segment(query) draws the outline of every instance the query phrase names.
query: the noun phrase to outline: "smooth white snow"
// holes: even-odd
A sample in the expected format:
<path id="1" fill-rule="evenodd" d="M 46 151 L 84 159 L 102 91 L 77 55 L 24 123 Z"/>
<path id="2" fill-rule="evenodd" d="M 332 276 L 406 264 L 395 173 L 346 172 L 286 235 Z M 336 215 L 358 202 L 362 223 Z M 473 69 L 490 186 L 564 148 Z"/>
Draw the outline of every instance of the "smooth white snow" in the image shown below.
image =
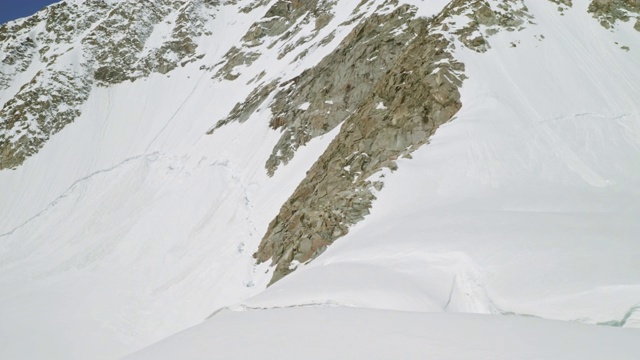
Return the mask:
<path id="1" fill-rule="evenodd" d="M 579 359 L 584 360 L 619 359 L 637 359 L 637 345 L 640 338 L 640 331 L 631 332 L 616 328 L 590 326 L 581 324 L 530 318 L 470 314 L 450 314 L 339 308 L 295 308 L 240 312 L 223 311 L 196 327 L 180 333 L 149 348 L 129 356 L 126 360 L 201 359 L 358 359 L 429 359 L 490 360 Z"/>

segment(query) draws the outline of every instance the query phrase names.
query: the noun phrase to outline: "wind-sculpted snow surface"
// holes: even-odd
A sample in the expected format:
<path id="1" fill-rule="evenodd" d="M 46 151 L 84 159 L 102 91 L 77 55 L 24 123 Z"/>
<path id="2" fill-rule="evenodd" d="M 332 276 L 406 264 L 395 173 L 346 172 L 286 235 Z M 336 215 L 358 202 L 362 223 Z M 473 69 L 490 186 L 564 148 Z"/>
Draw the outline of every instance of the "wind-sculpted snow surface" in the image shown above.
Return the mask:
<path id="1" fill-rule="evenodd" d="M 0 188 L 0 359 L 112 359 L 134 353 L 131 358 L 458 358 L 463 359 L 636 358 L 640 323 L 640 103 L 640 38 L 634 28 L 632 2 L 508 0 L 402 0 L 332 1 L 265 0 L 117 1 L 70 0 L 0 28 Z"/>
<path id="2" fill-rule="evenodd" d="M 180 333 L 156 345 L 125 358 L 129 360 L 201 359 L 205 358 L 238 359 L 264 358 L 269 359 L 376 359 L 462 359 L 495 360 L 573 359 L 592 360 L 609 359 L 636 360 L 638 334 L 620 329 L 588 326 L 580 324 L 542 320 L 533 318 L 497 317 L 472 314 L 445 314 L 336 307 L 332 308 L 297 308 L 239 312 L 224 311 L 200 325 Z"/>

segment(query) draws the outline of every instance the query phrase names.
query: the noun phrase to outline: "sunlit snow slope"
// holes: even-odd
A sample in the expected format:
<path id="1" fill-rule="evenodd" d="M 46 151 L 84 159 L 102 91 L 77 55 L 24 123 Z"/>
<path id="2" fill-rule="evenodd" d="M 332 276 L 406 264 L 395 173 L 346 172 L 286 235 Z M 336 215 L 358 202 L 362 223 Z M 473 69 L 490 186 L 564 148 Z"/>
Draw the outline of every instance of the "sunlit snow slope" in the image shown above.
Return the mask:
<path id="1" fill-rule="evenodd" d="M 462 109 L 451 123 L 445 125 L 410 159 L 400 160 L 398 172 L 388 177 L 370 216 L 331 248 L 323 256 L 245 304 L 251 308 L 316 303 L 418 311 L 459 311 L 524 314 L 556 319 L 625 325 L 623 319 L 633 313 L 633 319 L 639 319 L 640 291 L 640 111 L 639 52 L 624 53 L 614 43 L 637 43 L 640 37 L 634 30 L 624 28 L 616 33 L 606 32 L 577 6 L 562 16 L 545 1 L 527 3 L 538 24 L 518 33 L 500 33 L 491 39 L 492 49 L 482 55 L 462 48 L 456 55 L 466 64 L 467 79 L 462 87 Z"/>
<path id="2" fill-rule="evenodd" d="M 218 63 L 225 53 L 264 12 L 265 6 L 245 16 L 238 9 L 245 3 L 220 7 L 215 20 L 209 26 L 215 41 L 199 45 L 207 54 L 201 62 L 178 69 L 166 75 L 154 74 L 144 80 L 107 87 L 95 87 L 82 109 L 82 115 L 47 142 L 41 151 L 15 170 L 0 171 L 0 297 L 0 359 L 113 359 L 199 322 L 217 308 L 242 300 L 265 288 L 269 279 L 266 266 L 257 269 L 252 255 L 268 223 L 336 133 L 316 139 L 298 153 L 298 157 L 272 177 L 268 177 L 263 166 L 279 134 L 268 127 L 269 109 L 265 106 L 244 124 L 231 124 L 208 136 L 207 131 L 251 91 L 246 82 L 268 67 L 272 76 L 297 73 L 320 59 L 328 50 L 322 48 L 308 57 L 309 62 L 291 68 L 288 57 L 279 62 L 267 57 L 236 83 L 213 81 L 211 73 L 198 67 Z"/>
<path id="3" fill-rule="evenodd" d="M 108 87 L 95 87 L 82 107 L 82 115 L 50 139 L 39 152 L 16 169 L 0 172 L 0 359 L 110 359 L 124 356 L 209 318 L 205 322 L 133 354 L 132 358 L 157 359 L 246 358 L 357 358 L 536 359 L 541 358 L 634 359 L 640 351 L 640 178 L 640 35 L 629 22 L 607 31 L 586 11 L 588 0 L 577 0 L 561 13 L 551 1 L 527 0 L 533 23 L 521 31 L 493 34 L 488 52 L 477 53 L 458 45 L 454 56 L 465 65 L 460 112 L 409 159 L 398 160 L 398 171 L 385 173 L 385 186 L 378 194 L 370 214 L 317 258 L 268 288 L 270 264 L 255 265 L 253 255 L 270 221 L 339 131 L 339 127 L 299 149 L 292 161 L 269 178 L 263 165 L 281 134 L 269 128 L 269 99 L 245 122 L 227 124 L 209 135 L 205 133 L 253 90 L 245 84 L 266 69 L 266 79 L 295 76 L 327 55 L 354 26 L 347 22 L 356 4 L 340 0 L 330 26 L 339 30 L 332 41 L 322 46 L 308 46 L 308 56 L 291 66 L 296 52 L 280 60 L 275 50 L 260 46 L 265 55 L 250 66 L 240 66 L 240 81 L 215 80 L 199 66 L 213 66 L 265 11 L 238 12 L 247 1 L 224 7 L 209 26 L 216 37 L 198 45 L 207 52 L 204 59 L 171 72 Z M 410 1 L 426 17 L 438 13 L 448 1 Z"/>
<path id="4" fill-rule="evenodd" d="M 462 101 L 464 106 L 452 122 L 440 128 L 429 144 L 398 164 L 400 169 L 387 180 L 370 216 L 321 256 L 257 296 L 230 308 L 241 313 L 220 312 L 199 326 L 179 334 L 136 354 L 132 359 L 198 358 L 204 354 L 228 358 L 245 358 L 258 353 L 275 358 L 294 358 L 302 350 L 307 358 L 327 358 L 568 359 L 637 358 L 640 322 L 640 105 L 639 52 L 623 52 L 618 44 L 637 44 L 640 37 L 630 26 L 608 33 L 584 11 L 585 2 L 578 2 L 561 16 L 552 4 L 530 0 L 527 4 L 537 24 L 519 33 L 501 33 L 492 38 L 492 49 L 483 55 L 462 49 L 456 54 L 467 65 Z M 501 319 L 490 316 L 434 316 L 431 312 L 466 312 L 512 315 Z M 530 316 L 628 328 L 592 327 L 534 319 Z M 388 311 L 364 313 L 356 308 L 384 309 Z M 259 344 L 260 352 L 244 346 L 244 342 Z"/>
<path id="5" fill-rule="evenodd" d="M 527 318 L 504 317 L 473 314 L 454 314 L 396 311 L 355 308 L 328 308 L 324 307 L 260 310 L 244 312 L 222 312 L 209 321 L 173 336 L 126 358 L 127 360 L 174 359 L 319 359 L 466 359 L 489 360 L 575 359 L 588 360 L 613 359 L 628 360 L 636 359 L 638 334 L 618 328 L 588 326 L 583 324 Z"/>

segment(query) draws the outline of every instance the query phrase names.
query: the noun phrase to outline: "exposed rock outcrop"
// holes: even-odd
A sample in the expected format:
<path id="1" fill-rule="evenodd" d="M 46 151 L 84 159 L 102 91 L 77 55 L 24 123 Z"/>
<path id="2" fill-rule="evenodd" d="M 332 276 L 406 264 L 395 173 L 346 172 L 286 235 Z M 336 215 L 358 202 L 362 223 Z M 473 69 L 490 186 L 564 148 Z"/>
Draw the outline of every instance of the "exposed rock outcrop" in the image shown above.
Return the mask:
<path id="1" fill-rule="evenodd" d="M 602 26 L 608 29 L 615 27 L 617 21 L 627 22 L 631 20 L 635 20 L 634 29 L 640 32 L 640 0 L 593 0 L 590 4 L 588 10 L 599 21 Z"/>
<path id="2" fill-rule="evenodd" d="M 26 73 L 33 63 L 40 69 L 6 101 L 0 110 L 0 170 L 19 166 L 28 157 L 38 151 L 49 138 L 80 115 L 81 105 L 86 101 L 93 85 L 107 86 L 148 76 L 152 73 L 165 73 L 201 58 L 203 54 L 197 54 L 197 37 L 213 35 L 206 30 L 206 22 L 214 18 L 214 9 L 221 3 L 217 0 L 165 0 L 144 2 L 126 1 L 112 4 L 99 0 L 88 0 L 82 3 L 62 2 L 51 6 L 31 17 L 0 26 L 0 90 L 7 89 L 18 74 Z M 148 47 L 147 42 L 161 21 L 169 25 L 170 32 L 159 46 Z"/>
<path id="3" fill-rule="evenodd" d="M 318 65 L 286 83 L 281 85 L 284 89 L 278 92 L 271 107 L 273 115 L 270 125 L 275 129 L 282 129 L 282 136 L 273 151 L 266 165 L 269 174 L 273 174 L 281 163 L 286 163 L 293 158 L 295 151 L 313 138 L 329 132 L 358 109 L 369 97 L 374 86 L 386 73 L 405 49 L 407 44 L 424 28 L 424 20 L 414 19 L 410 7 L 405 5 L 386 15 L 373 15 L 353 30 L 333 53 L 321 61 Z"/>
<path id="4" fill-rule="evenodd" d="M 521 29 L 532 19 L 522 1 L 509 1 L 497 6 L 487 1 L 453 1 L 439 16 L 429 20 L 414 18 L 410 7 L 401 6 L 387 18 L 373 16 L 366 20 L 349 35 L 335 52 L 325 58 L 318 66 L 285 83 L 273 102 L 271 127 L 284 129 L 283 134 L 267 164 L 268 171 L 272 173 L 278 165 L 290 159 L 296 149 L 314 137 L 325 133 L 344 120 L 339 133 L 271 223 L 255 256 L 259 262 L 271 261 L 275 268 L 273 283 L 295 269 L 292 264 L 306 262 L 316 257 L 338 238 L 346 234 L 350 226 L 360 221 L 368 214 L 376 192 L 382 189 L 385 169 L 393 171 L 398 167 L 394 161 L 401 157 L 409 157 L 411 152 L 428 142 L 429 137 L 442 124 L 450 120 L 461 107 L 459 89 L 464 78 L 464 65 L 453 57 L 454 42 L 459 42 L 474 51 L 483 52 L 490 48 L 487 39 L 499 30 L 513 31 Z M 452 14 L 466 20 L 452 22 Z"/>
<path id="5" fill-rule="evenodd" d="M 0 112 L 0 117 L 5 120 L 0 125 L 0 169 L 17 167 L 29 156 L 37 152 L 50 135 L 59 131 L 66 125 L 74 120 L 80 113 L 79 107 L 87 98 L 90 91 L 92 82 L 85 77 L 79 76 L 66 72 L 39 72 L 29 83 L 24 85 L 18 94 L 7 102 Z"/>
<path id="6" fill-rule="evenodd" d="M 263 54 L 254 48 L 267 43 L 268 49 L 278 45 L 280 49 L 278 57 L 280 59 L 296 48 L 315 39 L 322 28 L 326 26 L 333 17 L 332 10 L 338 0 L 310 0 L 306 1 L 296 0 L 278 0 L 269 8 L 263 18 L 252 25 L 242 39 L 242 43 L 231 48 L 227 53 L 223 62 L 218 65 L 214 78 L 230 80 L 235 80 L 238 76 L 236 68 L 242 65 L 249 66 Z M 313 24 L 314 29 L 310 34 L 293 40 L 308 24 Z M 248 11 L 262 4 L 260 2 L 244 9 Z"/>
<path id="7" fill-rule="evenodd" d="M 524 29 L 527 25 L 532 23 L 532 18 L 527 7 L 522 0 L 508 0 L 496 2 L 481 0 L 468 1 L 454 0 L 442 11 L 433 29 L 443 34 L 452 34 L 466 47 L 477 52 L 486 52 L 490 47 L 488 39 L 500 31 L 518 31 Z"/>
<path id="8" fill-rule="evenodd" d="M 256 256 L 259 261 L 272 260 L 277 266 L 272 282 L 291 272 L 290 265 L 293 260 L 304 262 L 316 256 L 335 240 L 347 233 L 348 227 L 363 219 L 375 198 L 373 190 L 382 186 L 373 176 L 384 168 L 396 169 L 395 160 L 408 154 L 424 143 L 438 126 L 451 118 L 460 107 L 458 88 L 461 83 L 462 64 L 455 61 L 447 51 L 450 43 L 440 35 L 428 35 L 425 20 L 416 39 L 409 44 L 401 57 L 389 72 L 382 77 L 357 111 L 345 121 L 338 136 L 312 168 L 305 179 L 282 208 L 279 215 L 272 221 Z"/>

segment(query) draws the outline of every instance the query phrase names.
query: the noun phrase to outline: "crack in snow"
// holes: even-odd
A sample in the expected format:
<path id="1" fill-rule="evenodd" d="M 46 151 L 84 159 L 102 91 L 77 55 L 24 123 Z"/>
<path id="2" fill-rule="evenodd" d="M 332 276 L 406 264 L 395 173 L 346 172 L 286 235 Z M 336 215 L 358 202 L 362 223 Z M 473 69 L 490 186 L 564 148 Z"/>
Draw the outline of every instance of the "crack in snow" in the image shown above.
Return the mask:
<path id="1" fill-rule="evenodd" d="M 156 160 L 160 152 L 155 152 L 148 154 L 142 154 L 127 158 L 112 167 L 95 171 L 75 181 L 60 195 L 55 198 L 55 199 L 45 206 L 45 208 L 26 220 L 21 224 L 6 233 L 0 234 L 0 238 L 6 237 L 11 235 L 31 222 L 39 217 L 50 209 L 56 206 L 59 201 L 67 197 L 76 187 L 85 182 L 98 175 L 110 172 L 128 163 L 142 158 L 146 158 L 152 161 Z"/>
<path id="2" fill-rule="evenodd" d="M 627 323 L 637 311 L 639 315 L 640 313 L 640 304 L 635 304 L 637 305 L 632 306 L 623 316 L 620 320 L 612 320 L 604 322 L 600 322 L 596 325 L 601 325 L 617 327 L 624 327 L 628 324 Z"/>

